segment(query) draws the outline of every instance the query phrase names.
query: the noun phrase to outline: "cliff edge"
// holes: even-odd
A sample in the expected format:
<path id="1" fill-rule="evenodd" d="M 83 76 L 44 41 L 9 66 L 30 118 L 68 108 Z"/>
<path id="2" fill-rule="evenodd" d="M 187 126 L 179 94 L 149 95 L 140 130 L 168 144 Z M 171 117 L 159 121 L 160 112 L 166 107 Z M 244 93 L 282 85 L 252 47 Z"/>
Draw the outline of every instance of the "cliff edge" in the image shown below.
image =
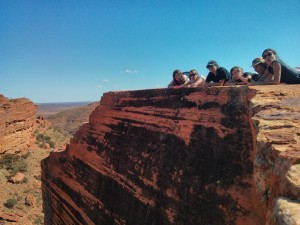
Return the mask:
<path id="1" fill-rule="evenodd" d="M 9 99 L 0 94 L 0 154 L 4 153 L 8 151 L 20 151 L 25 149 L 29 147 L 33 143 L 34 139 L 33 134 L 36 117 L 36 107 L 28 98 Z"/>
<path id="2" fill-rule="evenodd" d="M 299 170 L 300 112 L 299 108 L 300 96 L 299 85 L 279 85 L 275 86 L 248 87 L 244 86 L 232 87 L 161 89 L 105 93 L 102 98 L 100 104 L 90 116 L 89 123 L 83 125 L 77 132 L 64 152 L 54 152 L 42 162 L 42 183 L 45 224 L 186 224 L 235 225 L 280 224 L 284 221 L 299 223 Z"/>

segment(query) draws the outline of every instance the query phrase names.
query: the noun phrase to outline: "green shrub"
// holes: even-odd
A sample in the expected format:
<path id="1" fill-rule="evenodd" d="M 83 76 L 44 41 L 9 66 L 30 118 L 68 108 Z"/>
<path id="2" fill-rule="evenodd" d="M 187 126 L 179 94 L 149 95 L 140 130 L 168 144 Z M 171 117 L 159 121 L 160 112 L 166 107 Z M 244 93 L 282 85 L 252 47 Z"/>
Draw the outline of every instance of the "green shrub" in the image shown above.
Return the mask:
<path id="1" fill-rule="evenodd" d="M 4 154 L 0 160 L 0 168 L 4 168 L 9 171 L 11 175 L 14 175 L 18 172 L 26 172 L 27 170 L 27 166 L 28 166 L 24 159 L 18 155 L 7 153 L 8 154 Z"/>
<path id="2" fill-rule="evenodd" d="M 46 144 L 42 142 L 37 145 L 41 148 L 46 148 Z"/>
<path id="3" fill-rule="evenodd" d="M 26 177 L 20 182 L 23 183 L 28 183 L 28 178 Z"/>
<path id="4" fill-rule="evenodd" d="M 11 154 L 9 153 L 5 153 L 7 154 L 4 154 L 0 160 L 0 165 L 2 169 L 4 167 L 5 169 L 8 165 L 16 160 L 17 160 L 17 155 Z"/>
<path id="5" fill-rule="evenodd" d="M 11 209 L 19 202 L 15 199 L 8 199 L 4 204 L 4 206 L 10 209 Z"/>
<path id="6" fill-rule="evenodd" d="M 30 155 L 31 157 L 31 152 L 27 152 L 27 153 L 22 155 L 21 157 L 25 159 L 29 157 Z"/>
<path id="7" fill-rule="evenodd" d="M 36 135 L 36 142 L 39 146 L 40 148 L 44 148 L 46 147 L 46 143 L 48 143 L 51 148 L 54 148 L 55 146 L 54 142 L 50 139 L 52 138 L 48 136 L 40 133 Z"/>
<path id="8" fill-rule="evenodd" d="M 37 216 L 37 217 L 36 219 L 35 217 L 34 224 L 44 224 L 44 217 L 42 216 Z"/>
<path id="9" fill-rule="evenodd" d="M 50 140 L 48 143 L 52 149 L 53 147 L 54 149 L 55 145 L 54 142 Z"/>

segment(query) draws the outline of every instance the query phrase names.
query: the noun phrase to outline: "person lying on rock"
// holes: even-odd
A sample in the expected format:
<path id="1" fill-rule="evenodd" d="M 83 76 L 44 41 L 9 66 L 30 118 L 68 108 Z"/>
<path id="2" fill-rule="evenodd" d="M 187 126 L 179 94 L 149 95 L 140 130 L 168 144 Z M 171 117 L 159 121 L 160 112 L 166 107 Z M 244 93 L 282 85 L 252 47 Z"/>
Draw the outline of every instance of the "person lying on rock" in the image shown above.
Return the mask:
<path id="1" fill-rule="evenodd" d="M 218 63 L 214 60 L 210 60 L 207 64 L 206 68 L 210 71 L 209 72 L 206 79 L 206 86 L 223 86 L 227 81 L 231 79 L 231 75 L 228 71 L 228 70 L 223 67 L 219 67 Z"/>
<path id="2" fill-rule="evenodd" d="M 252 81 L 252 77 L 257 77 L 257 74 L 249 72 L 244 72 L 242 68 L 238 66 L 235 66 L 231 68 L 230 73 L 232 75 L 232 79 L 225 83 L 227 84 L 224 85 L 246 85 Z"/>
<path id="3" fill-rule="evenodd" d="M 257 76 L 253 79 L 253 76 L 252 77 L 253 80 L 255 81 L 261 81 L 263 80 L 263 76 L 262 76 L 265 72 L 267 68 L 267 64 L 266 64 L 264 59 L 262 57 L 258 57 L 256 58 L 252 61 L 252 63 L 251 68 L 252 66 L 255 71 L 256 71 L 258 75 Z"/>
<path id="4" fill-rule="evenodd" d="M 201 77 L 195 69 L 191 69 L 193 70 L 190 70 L 189 75 L 190 80 L 187 84 L 186 86 L 189 87 L 196 87 L 201 86 L 205 84 L 205 82 L 204 78 Z"/>
<path id="5" fill-rule="evenodd" d="M 178 70 L 174 70 L 173 75 L 173 80 L 169 83 L 168 88 L 172 88 L 183 87 L 191 80 L 179 70 L 177 69 Z"/>
<path id="6" fill-rule="evenodd" d="M 259 81 L 254 84 L 277 84 L 281 83 L 292 84 L 300 84 L 300 70 L 296 68 L 294 68 L 290 66 L 284 62 L 278 57 L 277 53 L 274 49 L 268 48 L 263 51 L 262 56 L 262 57 L 267 65 L 267 67 L 263 75 L 263 81 Z"/>

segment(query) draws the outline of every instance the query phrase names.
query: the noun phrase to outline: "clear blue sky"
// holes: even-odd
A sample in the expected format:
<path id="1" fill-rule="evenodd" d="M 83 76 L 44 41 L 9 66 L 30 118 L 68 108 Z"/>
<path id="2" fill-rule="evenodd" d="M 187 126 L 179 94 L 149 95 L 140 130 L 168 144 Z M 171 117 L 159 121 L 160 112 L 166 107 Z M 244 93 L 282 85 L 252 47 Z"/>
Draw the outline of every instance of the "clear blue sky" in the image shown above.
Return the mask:
<path id="1" fill-rule="evenodd" d="M 245 71 L 254 72 L 249 67 L 253 58 L 260 56 L 263 50 L 269 47 L 276 49 L 282 59 L 292 66 L 300 66 L 300 0 L 294 0 L 218 0 L 203 1 L 165 0 L 89 0 L 85 1 L 81 0 L 0 0 L 0 93 L 10 98 L 26 97 L 37 103 L 47 102 L 98 101 L 104 92 L 116 90 L 130 90 L 166 87 L 171 79 L 173 70 L 178 69 L 185 71 L 195 68 L 201 75 L 207 75 L 206 63 L 211 59 L 215 59 L 222 66 L 228 69 L 236 65 L 243 67 Z"/>

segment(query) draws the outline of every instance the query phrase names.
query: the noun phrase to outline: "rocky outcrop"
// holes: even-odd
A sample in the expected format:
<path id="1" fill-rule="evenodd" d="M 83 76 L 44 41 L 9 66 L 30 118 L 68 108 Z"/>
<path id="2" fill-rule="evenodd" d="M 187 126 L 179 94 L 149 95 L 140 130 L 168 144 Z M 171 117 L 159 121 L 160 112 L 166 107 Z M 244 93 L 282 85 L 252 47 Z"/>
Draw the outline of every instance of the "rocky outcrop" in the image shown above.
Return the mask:
<path id="1" fill-rule="evenodd" d="M 279 85 L 256 87 L 218 87 L 190 89 L 163 89 L 105 93 L 99 105 L 90 116 L 89 123 L 83 125 L 73 138 L 64 152 L 54 152 L 42 162 L 42 182 L 45 218 L 45 224 L 197 224 L 247 225 L 268 224 L 281 224 L 289 215 L 290 221 L 297 221 L 296 214 L 299 204 L 299 184 L 297 180 L 299 172 L 299 110 L 295 106 L 299 99 L 300 94 L 298 85 L 292 86 Z M 292 205 L 293 211 L 285 210 Z M 287 212 L 284 217 L 282 212 Z"/>
<path id="2" fill-rule="evenodd" d="M 293 225 L 300 224 L 300 103 L 300 85 L 273 85 L 271 86 L 259 86 L 255 87 L 256 95 L 252 100 L 253 121 L 255 125 L 257 134 L 256 141 L 256 154 L 254 162 L 254 178 L 258 192 L 261 197 L 261 201 L 266 209 L 266 216 L 267 224 L 278 224 Z"/>
<path id="3" fill-rule="evenodd" d="M 9 151 L 20 151 L 28 147 L 34 140 L 33 135 L 36 113 L 36 106 L 28 99 L 24 98 L 12 99 L 8 99 L 1 95 L 0 96 L 0 154 Z"/>

